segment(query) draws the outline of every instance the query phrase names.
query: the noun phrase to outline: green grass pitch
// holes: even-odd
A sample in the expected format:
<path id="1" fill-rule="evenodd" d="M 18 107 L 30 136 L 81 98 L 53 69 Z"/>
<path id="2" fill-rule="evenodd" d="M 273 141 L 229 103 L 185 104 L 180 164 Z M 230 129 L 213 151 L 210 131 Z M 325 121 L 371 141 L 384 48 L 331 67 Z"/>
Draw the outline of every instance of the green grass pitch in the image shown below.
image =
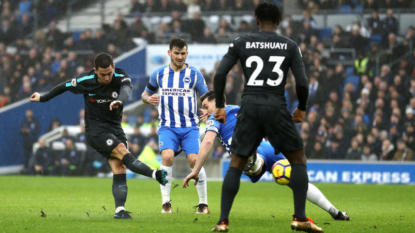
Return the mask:
<path id="1" fill-rule="evenodd" d="M 181 180 L 174 180 L 171 193 L 173 214 L 169 215 L 161 215 L 161 196 L 159 186 L 155 180 L 128 180 L 128 194 L 126 209 L 133 213 L 134 220 L 113 220 L 114 203 L 111 191 L 112 179 L 86 178 L 65 178 L 10 176 L 0 176 L 0 232 L 120 232 L 210 232 L 219 218 L 221 182 L 208 182 L 208 192 L 210 215 L 197 215 L 192 207 L 198 204 L 197 192 L 193 185 L 186 189 L 181 188 Z M 316 184 L 331 202 L 342 211 L 347 211 L 352 219 L 348 222 L 336 222 L 324 211 L 311 203 L 307 203 L 307 215 L 327 232 L 415 232 L 415 225 L 412 219 L 415 212 L 415 186 L 382 185 Z M 230 215 L 230 232 L 291 232 L 290 223 L 293 210 L 291 189 L 270 182 L 253 184 L 243 181 Z M 47 216 L 41 218 L 41 209 Z"/>

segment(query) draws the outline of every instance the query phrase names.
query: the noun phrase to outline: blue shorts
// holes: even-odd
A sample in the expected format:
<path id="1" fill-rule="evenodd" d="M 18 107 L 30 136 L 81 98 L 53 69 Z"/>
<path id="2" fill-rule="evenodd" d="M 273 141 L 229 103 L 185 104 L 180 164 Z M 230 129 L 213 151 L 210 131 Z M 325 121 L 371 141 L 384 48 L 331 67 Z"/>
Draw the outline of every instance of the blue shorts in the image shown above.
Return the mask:
<path id="1" fill-rule="evenodd" d="M 175 152 L 175 156 L 179 154 L 183 149 L 187 157 L 191 153 L 198 154 L 200 145 L 201 143 L 200 139 L 199 128 L 198 127 L 176 128 L 172 128 L 163 126 L 158 129 L 159 139 L 159 149 L 161 153 L 165 149 L 171 149 Z"/>

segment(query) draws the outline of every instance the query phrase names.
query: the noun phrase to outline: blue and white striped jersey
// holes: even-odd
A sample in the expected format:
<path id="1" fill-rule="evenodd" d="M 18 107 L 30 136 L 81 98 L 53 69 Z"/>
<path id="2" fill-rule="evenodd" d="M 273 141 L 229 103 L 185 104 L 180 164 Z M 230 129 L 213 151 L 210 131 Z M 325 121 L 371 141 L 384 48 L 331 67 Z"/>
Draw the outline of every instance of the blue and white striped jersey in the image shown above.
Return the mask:
<path id="1" fill-rule="evenodd" d="M 207 92 L 208 90 L 203 76 L 197 69 L 186 64 L 186 68 L 177 72 L 170 68 L 170 65 L 164 66 L 154 71 L 150 77 L 149 86 L 146 87 L 146 91 L 152 94 L 158 93 L 160 97 L 160 101 L 158 108 L 160 122 L 159 127 L 165 126 L 173 128 L 183 128 L 187 127 L 198 126 L 199 120 L 197 113 L 197 92 L 201 96 Z"/>
<path id="2" fill-rule="evenodd" d="M 225 107 L 226 113 L 226 124 L 221 123 L 216 120 L 213 113 L 210 117 L 209 117 L 207 122 L 206 123 L 206 131 L 212 131 L 216 132 L 219 137 L 220 141 L 230 155 L 230 150 L 232 139 L 233 133 L 237 120 L 237 113 L 239 112 L 240 108 L 239 106 L 235 105 L 228 105 Z"/>

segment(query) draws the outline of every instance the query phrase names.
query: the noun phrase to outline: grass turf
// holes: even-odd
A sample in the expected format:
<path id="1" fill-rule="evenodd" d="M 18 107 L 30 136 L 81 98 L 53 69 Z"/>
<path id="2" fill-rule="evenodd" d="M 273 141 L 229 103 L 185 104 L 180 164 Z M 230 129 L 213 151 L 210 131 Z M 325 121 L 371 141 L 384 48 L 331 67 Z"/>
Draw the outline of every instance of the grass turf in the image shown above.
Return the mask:
<path id="1" fill-rule="evenodd" d="M 154 180 L 128 180 L 128 194 L 126 209 L 133 213 L 134 220 L 113 220 L 114 203 L 111 191 L 112 179 L 86 178 L 27 177 L 21 176 L 0 176 L 0 232 L 143 232 L 210 232 L 219 218 L 220 210 L 220 194 L 222 182 L 208 182 L 208 191 L 210 215 L 197 215 L 192 207 L 198 204 L 197 192 L 193 185 L 186 189 L 181 188 L 181 180 L 173 181 L 171 194 L 173 215 L 161 215 L 161 196 L 159 186 Z M 415 225 L 411 219 L 415 212 L 415 186 L 379 185 L 315 184 L 338 209 L 348 212 L 352 220 L 348 222 L 334 221 L 326 212 L 308 201 L 306 214 L 327 232 L 415 232 Z M 291 189 L 269 182 L 253 184 L 243 181 L 230 216 L 230 232 L 291 232 L 290 224 L 293 207 Z M 41 209 L 47 216 L 41 218 Z"/>

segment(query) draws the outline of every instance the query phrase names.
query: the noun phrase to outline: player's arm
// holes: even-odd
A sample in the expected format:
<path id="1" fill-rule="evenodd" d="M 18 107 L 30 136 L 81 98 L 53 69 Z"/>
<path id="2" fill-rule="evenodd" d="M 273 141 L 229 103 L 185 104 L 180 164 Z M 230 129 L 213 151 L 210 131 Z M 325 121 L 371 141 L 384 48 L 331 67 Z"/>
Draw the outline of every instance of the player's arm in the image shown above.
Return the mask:
<path id="1" fill-rule="evenodd" d="M 30 100 L 32 102 L 46 102 L 55 97 L 63 93 L 69 89 L 73 84 L 74 81 L 76 87 L 76 79 L 73 79 L 63 83 L 59 84 L 54 87 L 47 93 L 43 95 L 40 95 L 40 93 L 36 92 L 31 95 Z"/>
<path id="2" fill-rule="evenodd" d="M 112 109 L 116 109 L 120 106 L 124 104 L 127 100 L 128 99 L 131 92 L 132 88 L 131 80 L 125 72 L 124 73 L 124 77 L 120 78 L 119 79 L 119 84 L 120 86 L 118 99 L 110 103 L 110 109 L 112 112 Z"/>
<path id="3" fill-rule="evenodd" d="M 159 100 L 160 100 L 158 95 L 156 94 L 152 94 L 148 92 L 145 90 L 142 94 L 142 102 L 146 103 L 147 104 L 153 104 L 151 105 L 157 106 L 159 102 Z"/>
<path id="4" fill-rule="evenodd" d="M 209 154 L 213 146 L 217 133 L 213 131 L 207 131 L 200 147 L 196 163 L 193 169 L 197 175 L 199 173 Z"/>
<path id="5" fill-rule="evenodd" d="M 144 91 L 142 94 L 142 102 L 146 103 L 147 104 L 151 104 L 157 106 L 159 102 L 159 96 L 156 94 L 158 89 L 157 78 L 158 73 L 156 70 L 150 77 L 150 78 L 149 82 Z"/>
<path id="6" fill-rule="evenodd" d="M 208 90 L 205 79 L 201 72 L 197 71 L 196 74 L 196 83 L 195 88 L 199 94 L 199 98 L 205 94 Z"/>
<path id="7" fill-rule="evenodd" d="M 197 184 L 198 180 L 198 175 L 209 154 L 209 153 L 213 146 L 217 133 L 213 131 L 207 131 L 201 145 L 199 149 L 198 157 L 197 158 L 196 163 L 191 173 L 185 178 L 183 182 L 183 186 L 184 188 L 190 185 L 188 183 L 191 179 L 195 179 L 195 185 Z"/>
<path id="8" fill-rule="evenodd" d="M 299 102 L 297 109 L 294 110 L 293 117 L 294 121 L 298 123 L 303 121 L 305 117 L 305 112 L 307 108 L 307 103 L 309 91 L 308 88 L 308 80 L 305 73 L 305 70 L 300 49 L 298 46 L 294 46 L 294 54 L 291 67 L 291 70 L 294 76 L 296 84 L 296 91 Z"/>
<path id="9" fill-rule="evenodd" d="M 216 98 L 216 107 L 214 115 L 216 120 L 222 123 L 226 123 L 226 110 L 224 109 L 225 105 L 223 96 L 226 84 L 226 77 L 229 72 L 239 59 L 239 55 L 236 48 L 236 39 L 230 46 L 228 51 L 223 58 L 220 63 L 216 71 L 214 78 L 214 90 Z"/>
<path id="10" fill-rule="evenodd" d="M 121 84 L 119 92 L 119 96 L 118 96 L 117 100 L 122 102 L 123 105 L 127 100 L 128 99 L 132 89 L 131 79 L 128 77 L 124 77 L 126 78 L 121 79 Z"/>
<path id="11" fill-rule="evenodd" d="M 195 89 L 196 89 L 198 93 L 198 97 L 200 100 L 200 97 L 204 95 L 208 90 L 204 76 L 198 71 L 196 73 L 196 84 Z M 200 109 L 201 114 L 203 114 L 200 117 L 200 121 L 205 122 L 206 122 L 209 117 L 209 116 L 208 112 L 203 110 L 204 109 Z"/>

